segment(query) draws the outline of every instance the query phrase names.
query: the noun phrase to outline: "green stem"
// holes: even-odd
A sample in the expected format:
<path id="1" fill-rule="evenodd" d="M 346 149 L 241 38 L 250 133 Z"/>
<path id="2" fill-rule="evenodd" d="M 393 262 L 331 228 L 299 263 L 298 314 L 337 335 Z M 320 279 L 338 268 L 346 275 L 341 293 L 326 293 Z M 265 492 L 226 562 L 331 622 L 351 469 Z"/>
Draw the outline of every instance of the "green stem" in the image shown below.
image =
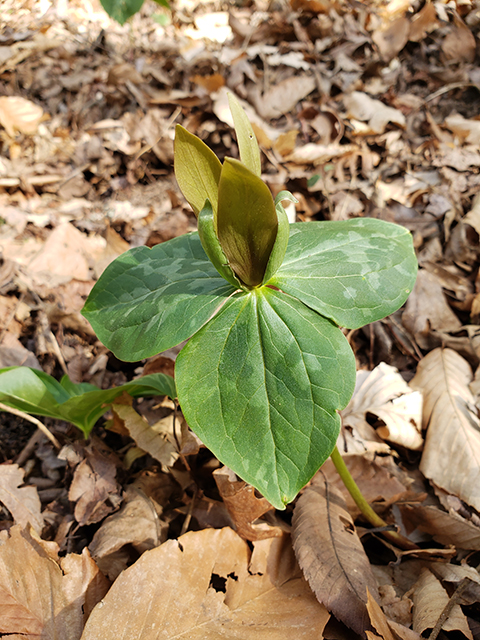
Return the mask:
<path id="1" fill-rule="evenodd" d="M 369 523 L 378 528 L 389 526 L 372 508 L 364 497 L 348 469 L 336 446 L 331 455 L 331 459 L 343 482 L 362 514 Z M 383 531 L 382 534 L 391 542 L 402 549 L 411 550 L 419 549 L 416 545 L 400 534 L 393 531 Z"/>

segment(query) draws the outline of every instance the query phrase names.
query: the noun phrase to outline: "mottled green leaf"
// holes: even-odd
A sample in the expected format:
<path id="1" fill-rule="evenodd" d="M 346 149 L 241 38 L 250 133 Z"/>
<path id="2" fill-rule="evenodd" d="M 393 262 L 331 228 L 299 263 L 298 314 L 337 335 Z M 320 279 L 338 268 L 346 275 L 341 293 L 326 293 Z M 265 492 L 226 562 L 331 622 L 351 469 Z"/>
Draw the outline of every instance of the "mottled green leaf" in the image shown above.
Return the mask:
<path id="1" fill-rule="evenodd" d="M 416 278 L 417 266 L 411 234 L 403 227 L 376 219 L 362 218 L 345 221 L 298 223 L 290 225 L 290 238 L 284 262 L 269 283 L 296 297 L 313 309 L 347 328 L 357 328 L 382 318 L 397 310 L 406 300 L 413 287 Z"/>
<path id="2" fill-rule="evenodd" d="M 248 293 L 233 296 L 213 319 L 193 336 L 178 356 L 176 364 L 176 380 L 179 400 L 188 424 L 221 461 L 254 486 L 277 508 L 282 509 L 311 478 L 332 451 L 339 431 L 340 421 L 337 410 L 346 406 L 353 391 L 355 380 L 355 362 L 353 354 L 342 332 L 332 323 L 290 296 L 266 287 L 261 287 Z"/>
<path id="3" fill-rule="evenodd" d="M 140 10 L 143 4 L 144 0 L 100 0 L 103 7 L 109 16 L 118 22 L 122 25 L 132 16 Z"/>
<path id="4" fill-rule="evenodd" d="M 96 422 L 109 408 L 110 404 L 125 391 L 134 397 L 158 395 L 167 395 L 173 399 L 177 396 L 173 378 L 160 373 L 148 375 L 115 388 L 104 390 L 87 383 L 75 384 L 65 375 L 60 382 L 43 372 L 25 367 L 8 367 L 0 370 L 0 402 L 8 406 L 30 414 L 44 416 L 67 421 L 81 429 L 87 437 Z"/>
<path id="5" fill-rule="evenodd" d="M 241 162 L 257 176 L 261 176 L 261 165 L 260 152 L 257 140 L 251 124 L 245 112 L 236 98 L 232 93 L 228 93 L 228 98 L 230 110 L 232 114 L 239 150 Z"/>
<path id="6" fill-rule="evenodd" d="M 241 281 L 251 287 L 259 285 L 263 280 L 268 261 L 276 238 L 278 223 L 273 198 L 266 184 L 239 161 L 227 157 L 223 165 L 219 185 L 219 194 L 217 220 L 217 233 L 219 241 L 232 269 Z"/>
<path id="7" fill-rule="evenodd" d="M 196 136 L 190 133 L 180 125 L 176 125 L 175 133 L 174 154 L 174 167 L 176 179 L 183 194 L 197 216 L 208 198 L 215 212 L 218 202 L 218 187 L 222 166 L 218 159 L 208 146 Z"/>
<path id="8" fill-rule="evenodd" d="M 198 231 L 201 242 L 205 252 L 219 274 L 226 280 L 236 288 L 243 288 L 230 267 L 215 232 L 214 225 L 214 217 L 213 210 L 208 200 L 207 200 L 204 207 L 200 212 L 198 218 Z"/>
<path id="9" fill-rule="evenodd" d="M 203 250 L 198 234 L 194 232 L 165 242 L 152 248 L 138 247 L 124 253 L 108 266 L 92 290 L 82 312 L 90 322 L 100 340 L 119 358 L 126 361 L 135 361 L 154 355 L 186 340 L 206 322 L 216 309 L 235 289 L 219 275 Z"/>

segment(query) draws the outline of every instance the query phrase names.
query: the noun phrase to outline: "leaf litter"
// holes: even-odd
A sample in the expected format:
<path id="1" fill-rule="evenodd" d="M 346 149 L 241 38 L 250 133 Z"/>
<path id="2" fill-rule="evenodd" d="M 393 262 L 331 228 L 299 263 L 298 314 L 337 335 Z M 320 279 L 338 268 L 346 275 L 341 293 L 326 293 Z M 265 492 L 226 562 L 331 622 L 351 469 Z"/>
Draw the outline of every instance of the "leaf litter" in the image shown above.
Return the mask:
<path id="1" fill-rule="evenodd" d="M 358 364 L 357 390 L 344 415 L 339 445 L 349 469 L 374 509 L 418 545 L 418 551 L 400 551 L 364 522 L 329 461 L 288 511 L 276 514 L 254 490 L 221 466 L 191 433 L 170 400 L 122 400 L 86 443 L 69 423 L 45 419 L 63 448 L 61 453 L 18 418 L 0 413 L 0 632 L 11 637 L 80 638 L 139 637 L 284 637 L 293 629 L 296 637 L 411 639 L 442 625 L 444 637 L 480 638 L 478 556 L 480 535 L 479 468 L 480 348 L 478 204 L 479 79 L 475 41 L 479 26 L 476 3 L 385 2 L 357 4 L 341 0 L 236 3 L 228 6 L 175 0 L 166 25 L 155 22 L 156 5 L 147 3 L 127 26 L 113 24 L 96 2 L 45 3 L 4 1 L 0 54 L 0 250 L 1 366 L 29 365 L 60 378 L 66 371 L 75 383 L 90 382 L 107 389 L 155 371 L 171 373 L 177 349 L 140 363 L 120 363 L 100 344 L 79 312 L 92 285 L 110 261 L 129 247 L 156 244 L 195 228 L 195 221 L 173 180 L 173 128 L 177 122 L 199 136 L 221 157 L 237 155 L 226 93 L 233 90 L 247 113 L 262 148 L 262 174 L 274 194 L 288 188 L 300 202 L 289 214 L 300 221 L 368 216 L 401 223 L 412 232 L 421 268 L 416 287 L 402 311 L 348 335 Z M 468 585 L 459 597 L 454 593 L 463 579 Z"/>

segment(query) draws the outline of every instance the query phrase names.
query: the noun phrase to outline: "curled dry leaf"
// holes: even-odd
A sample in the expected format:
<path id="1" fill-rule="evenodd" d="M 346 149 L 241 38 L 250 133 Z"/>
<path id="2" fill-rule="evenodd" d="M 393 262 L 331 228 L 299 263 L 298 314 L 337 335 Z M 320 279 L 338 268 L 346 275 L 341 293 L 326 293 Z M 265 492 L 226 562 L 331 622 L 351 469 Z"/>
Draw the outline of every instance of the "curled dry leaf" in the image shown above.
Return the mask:
<path id="1" fill-rule="evenodd" d="M 413 598 L 414 602 L 413 623 L 413 628 L 417 633 L 421 634 L 427 629 L 433 629 L 442 612 L 449 600 L 448 594 L 440 582 L 429 569 L 424 568 L 421 572 L 420 576 L 414 587 Z M 441 628 L 445 631 L 460 631 L 468 640 L 473 640 L 472 634 L 469 628 L 467 620 L 459 605 L 455 604 L 449 616 Z"/>
<path id="2" fill-rule="evenodd" d="M 140 554 L 159 545 L 166 540 L 166 526 L 163 527 L 156 510 L 153 501 L 140 490 L 134 487 L 127 487 L 124 501 L 120 510 L 105 519 L 101 526 L 95 533 L 89 547 L 90 552 L 102 571 L 111 578 L 117 576 L 112 572 L 109 560 L 110 555 L 118 551 L 126 545 L 131 544 Z M 119 566 L 115 562 L 115 567 Z"/>
<path id="3" fill-rule="evenodd" d="M 343 427 L 349 427 L 355 431 L 353 435 L 365 439 L 370 439 L 378 442 L 378 437 L 414 450 L 420 450 L 423 444 L 421 433 L 422 407 L 422 396 L 420 392 L 411 390 L 396 368 L 381 362 L 373 371 L 358 371 L 355 391 L 351 401 L 341 413 L 342 417 Z M 366 419 L 367 413 L 374 414 L 385 424 L 374 431 Z"/>
<path id="4" fill-rule="evenodd" d="M 36 133 L 39 124 L 43 117 L 43 109 L 38 105 L 27 99 L 16 96 L 2 96 L 0 99 L 0 123 L 5 129 L 9 135 L 13 137 L 18 132 L 29 135 Z"/>
<path id="5" fill-rule="evenodd" d="M 85 459 L 81 461 L 75 469 L 73 478 L 69 491 L 69 499 L 76 504 L 74 514 L 77 521 L 81 526 L 98 522 L 110 513 L 121 501 L 119 494 L 121 489 L 115 479 L 118 461 L 113 455 L 101 450 L 93 443 L 85 448 Z"/>
<path id="6" fill-rule="evenodd" d="M 224 638 L 228 640 L 266 637 L 267 629 L 269 640 L 283 640 L 291 633 L 296 639 L 320 638 L 330 614 L 319 604 L 305 582 L 299 575 L 288 536 L 256 542 L 252 553 L 245 541 L 229 528 L 219 530 L 209 529 L 185 534 L 177 540 L 170 540 L 155 549 L 145 552 L 137 562 L 120 575 L 105 598 L 91 613 L 81 640 L 129 640 L 133 638 L 144 640 L 170 639 L 201 640 Z"/>
<path id="7" fill-rule="evenodd" d="M 302 74 L 298 74 L 280 82 L 266 91 L 265 93 L 261 94 L 256 84 L 252 89 L 252 100 L 259 115 L 265 119 L 270 119 L 279 118 L 283 115 L 290 112 L 298 103 L 301 100 L 307 97 L 316 87 L 316 81 L 314 77 Z"/>
<path id="8" fill-rule="evenodd" d="M 214 470 L 213 475 L 221 496 L 230 515 L 236 531 L 241 538 L 252 541 L 282 536 L 284 531 L 278 526 L 273 526 L 266 522 L 254 522 L 273 507 L 265 498 L 256 496 L 254 487 L 239 479 L 233 471 L 227 467 L 222 468 Z"/>
<path id="9" fill-rule="evenodd" d="M 41 511 L 41 504 L 36 487 L 31 486 L 25 487 L 21 487 L 24 479 L 24 470 L 20 468 L 15 464 L 0 464 L 0 501 L 10 512 L 16 524 L 25 527 L 29 524 L 40 534 L 44 525 L 44 521 Z"/>
<path id="10" fill-rule="evenodd" d="M 428 429 L 420 466 L 422 473 L 440 487 L 476 508 L 480 511 L 480 422 L 475 408 L 474 399 L 468 385 L 472 380 L 472 374 L 469 364 L 456 352 L 450 349 L 438 349 L 431 352 L 419 363 L 416 374 L 410 384 L 414 388 L 422 391 L 424 398 L 423 419 L 424 427 Z"/>
<path id="11" fill-rule="evenodd" d="M 92 608 L 105 594 L 108 588 L 108 583 L 98 570 L 86 549 L 81 556 L 72 554 L 63 559 L 59 567 L 57 552 L 59 547 L 54 543 L 46 543 L 35 537 L 27 530 L 15 525 L 10 531 L 10 536 L 0 547 L 0 633 L 11 634 L 17 633 L 28 638 L 62 638 L 62 640 L 79 640 L 85 620 Z"/>
<path id="12" fill-rule="evenodd" d="M 416 528 L 431 535 L 435 541 L 445 546 L 449 546 L 453 545 L 457 548 L 469 550 L 480 550 L 480 528 L 453 511 L 449 513 L 431 505 L 426 506 L 411 504 L 399 505 L 403 521 L 410 531 Z"/>
<path id="13" fill-rule="evenodd" d="M 377 585 L 368 560 L 342 496 L 338 491 L 328 483 L 321 471 L 310 485 L 305 489 L 296 504 L 292 524 L 292 532 L 295 554 L 305 576 L 318 599 L 341 621 L 356 632 L 362 635 L 369 627 L 367 608 L 367 589 L 378 599 Z"/>
<path id="14" fill-rule="evenodd" d="M 363 135 L 372 134 L 379 134 L 384 132 L 387 125 L 391 123 L 404 127 L 406 123 L 405 117 L 402 112 L 397 109 L 388 106 L 379 100 L 373 99 L 365 93 L 355 91 L 344 97 L 344 104 L 347 109 L 349 117 L 362 122 L 366 122 L 367 126 L 359 126 L 359 123 L 354 123 L 356 128 L 357 132 Z"/>
<path id="15" fill-rule="evenodd" d="M 142 450 L 149 454 L 161 463 L 162 467 L 168 468 L 172 466 L 178 457 L 178 449 L 175 441 L 174 430 L 174 416 L 168 416 L 160 420 L 153 425 L 150 425 L 147 420 L 137 413 L 133 407 L 127 405 L 114 403 L 112 406 L 112 411 L 123 423 L 130 436 Z M 180 435 L 181 431 L 181 426 L 176 417 L 175 419 L 176 432 Z"/>

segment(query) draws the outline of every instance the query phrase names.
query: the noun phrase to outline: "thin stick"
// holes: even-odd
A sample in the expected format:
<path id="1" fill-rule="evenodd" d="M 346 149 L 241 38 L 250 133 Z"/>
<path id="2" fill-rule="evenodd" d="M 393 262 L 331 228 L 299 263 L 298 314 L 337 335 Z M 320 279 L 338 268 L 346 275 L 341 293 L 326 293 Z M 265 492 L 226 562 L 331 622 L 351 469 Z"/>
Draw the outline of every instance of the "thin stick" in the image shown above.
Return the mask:
<path id="1" fill-rule="evenodd" d="M 15 409 L 4 404 L 0 402 L 0 410 L 10 413 L 30 422 L 37 426 L 37 427 L 53 444 L 57 449 L 61 449 L 61 445 L 55 437 L 47 428 L 43 423 L 36 418 L 20 410 Z"/>
<path id="2" fill-rule="evenodd" d="M 388 527 L 388 524 L 374 511 L 361 492 L 355 481 L 351 475 L 336 446 L 331 455 L 331 458 L 346 488 L 349 492 L 362 514 L 370 524 L 377 528 Z M 382 535 L 395 545 L 406 550 L 418 550 L 417 546 L 399 533 L 391 531 L 383 531 Z"/>

